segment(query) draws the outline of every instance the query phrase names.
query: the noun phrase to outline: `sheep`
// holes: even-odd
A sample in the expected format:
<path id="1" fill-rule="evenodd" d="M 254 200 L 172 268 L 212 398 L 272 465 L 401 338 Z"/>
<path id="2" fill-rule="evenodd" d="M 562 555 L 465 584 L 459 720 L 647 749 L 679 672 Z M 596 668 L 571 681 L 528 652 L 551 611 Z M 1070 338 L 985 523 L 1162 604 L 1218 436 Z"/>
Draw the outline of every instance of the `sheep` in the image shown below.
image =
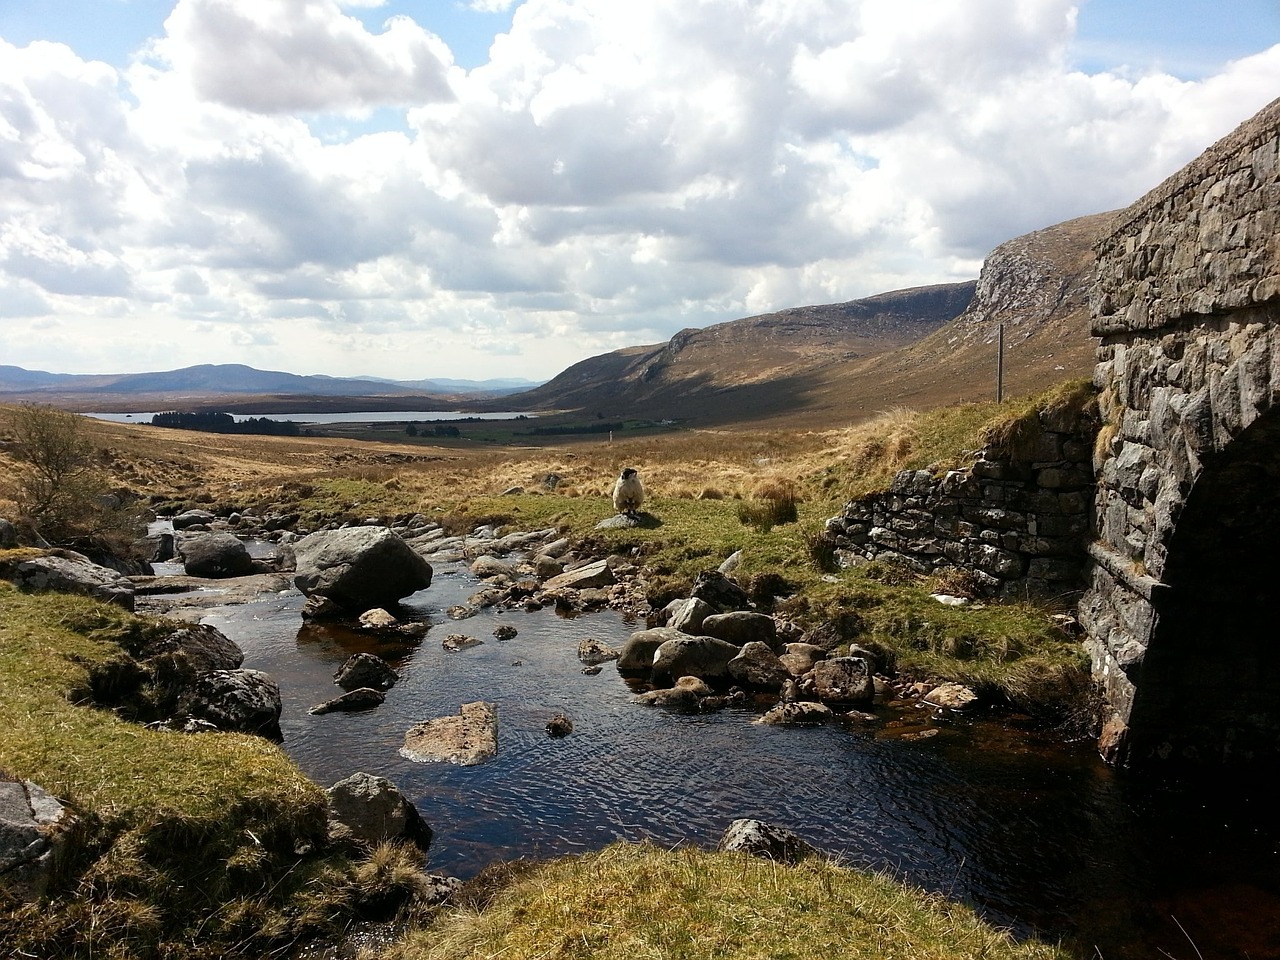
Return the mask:
<path id="1" fill-rule="evenodd" d="M 625 513 L 629 516 L 635 516 L 645 498 L 645 491 L 635 469 L 629 467 L 623 469 L 614 486 L 612 494 L 612 499 L 616 510 L 621 514 Z"/>

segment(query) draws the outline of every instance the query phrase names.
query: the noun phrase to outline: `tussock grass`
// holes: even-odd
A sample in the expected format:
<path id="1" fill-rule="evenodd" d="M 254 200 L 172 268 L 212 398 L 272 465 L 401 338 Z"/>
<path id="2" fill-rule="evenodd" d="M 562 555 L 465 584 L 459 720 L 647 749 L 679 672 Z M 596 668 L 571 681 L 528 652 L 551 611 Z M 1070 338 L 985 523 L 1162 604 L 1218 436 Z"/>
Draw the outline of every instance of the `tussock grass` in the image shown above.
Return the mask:
<path id="1" fill-rule="evenodd" d="M 1016 943 L 1008 934 L 979 920 L 970 909 L 900 884 L 887 877 L 848 870 L 814 858 L 791 867 L 738 854 L 713 854 L 686 847 L 670 851 L 647 845 L 616 844 L 601 851 L 508 872 L 509 882 L 495 892 L 480 884 L 481 900 L 468 908 L 449 911 L 434 925 L 409 935 L 382 956 L 388 960 L 461 960 L 473 958 L 591 958 L 597 960 L 648 958 L 803 960 L 839 956 L 853 960 L 882 960 L 893 957 L 945 960 L 1060 960 L 1068 954 L 1041 942 Z"/>
<path id="2" fill-rule="evenodd" d="M 344 858 L 307 852 L 323 843 L 327 817 L 325 792 L 305 777 L 279 747 L 260 738 L 235 734 L 186 734 L 147 730 L 106 710 L 78 704 L 94 689 L 96 676 L 111 672 L 157 626 L 120 609 L 71 595 L 22 593 L 0 582 L 0 771 L 39 784 L 76 812 L 74 857 L 63 863 L 48 902 L 25 906 L 7 898 L 0 884 L 0 941 L 21 957 L 132 957 L 261 956 L 272 942 L 336 930 L 364 906 L 414 895 L 402 862 L 396 870 L 358 868 Z"/>

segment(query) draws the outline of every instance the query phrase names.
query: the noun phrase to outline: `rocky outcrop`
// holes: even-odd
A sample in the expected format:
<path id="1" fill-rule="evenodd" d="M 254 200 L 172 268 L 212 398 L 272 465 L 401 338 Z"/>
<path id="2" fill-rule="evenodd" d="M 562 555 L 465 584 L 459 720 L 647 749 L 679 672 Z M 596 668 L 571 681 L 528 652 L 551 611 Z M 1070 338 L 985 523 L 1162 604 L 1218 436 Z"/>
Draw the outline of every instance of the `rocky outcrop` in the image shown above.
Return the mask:
<path id="1" fill-rule="evenodd" d="M 431 585 L 432 566 L 387 527 L 349 527 L 312 534 L 295 545 L 296 561 L 295 584 L 307 597 L 322 596 L 351 614 L 358 614 L 375 607 L 393 606 L 400 600 Z"/>

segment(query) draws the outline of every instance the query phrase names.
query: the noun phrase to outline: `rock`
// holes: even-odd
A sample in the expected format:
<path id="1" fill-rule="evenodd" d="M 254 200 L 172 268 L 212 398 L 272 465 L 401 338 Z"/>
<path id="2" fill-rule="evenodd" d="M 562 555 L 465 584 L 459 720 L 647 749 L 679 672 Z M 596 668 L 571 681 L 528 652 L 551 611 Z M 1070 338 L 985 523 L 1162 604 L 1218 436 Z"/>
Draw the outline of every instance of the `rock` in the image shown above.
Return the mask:
<path id="1" fill-rule="evenodd" d="M 324 596 L 351 612 L 360 613 L 375 607 L 393 607 L 399 600 L 431 585 L 432 567 L 386 526 L 348 528 L 312 534 L 296 543 L 297 568 L 294 579 L 295 585 L 309 597 L 316 594 Z"/>
<path id="2" fill-rule="evenodd" d="M 479 611 L 477 607 L 469 605 L 452 605 L 446 609 L 446 615 L 451 619 L 457 621 L 468 619 L 476 615 Z"/>
<path id="3" fill-rule="evenodd" d="M 552 578 L 543 585 L 545 590 L 601 588 L 613 585 L 618 581 L 606 560 L 600 560 L 576 569 L 568 571 Z"/>
<path id="4" fill-rule="evenodd" d="M 515 566 L 508 562 L 491 556 L 485 555 L 477 558 L 471 563 L 470 571 L 473 576 L 482 579 L 489 579 L 499 577 L 515 578 L 516 574 Z"/>
<path id="5" fill-rule="evenodd" d="M 583 675 L 593 676 L 598 675 L 602 672 L 603 668 L 600 664 L 588 665 L 583 667 L 581 671 Z"/>
<path id="6" fill-rule="evenodd" d="M 334 679 L 339 686 L 348 691 L 366 687 L 384 691 L 394 685 L 399 679 L 399 674 L 385 660 L 373 654 L 362 652 L 353 655 L 347 659 L 335 674 Z"/>
<path id="7" fill-rule="evenodd" d="M 695 713 L 700 711 L 700 698 L 694 691 L 687 688 L 675 687 L 655 690 L 634 696 L 631 702 L 652 706 L 658 706 L 684 713 Z"/>
<path id="8" fill-rule="evenodd" d="M 655 651 L 652 668 L 654 679 L 670 677 L 694 676 L 705 679 L 728 677 L 727 665 L 740 652 L 740 648 L 712 637 L 687 635 L 665 641 Z"/>
<path id="9" fill-rule="evenodd" d="M 815 664 L 826 657 L 826 651 L 820 647 L 806 643 L 791 643 L 785 645 L 779 659 L 784 668 L 794 677 L 800 677 L 810 672 Z"/>
<path id="10" fill-rule="evenodd" d="M 687 675 L 679 678 L 674 685 L 674 689 L 688 690 L 701 698 L 710 696 L 714 693 L 709 685 L 699 677 Z"/>
<path id="11" fill-rule="evenodd" d="M 443 649 L 453 652 L 455 652 L 482 644 L 484 642 L 478 638 L 460 634 L 449 634 L 442 642 Z"/>
<path id="12" fill-rule="evenodd" d="M 598 639 L 586 638 L 580 642 L 577 651 L 577 657 L 580 662 L 590 665 L 601 664 L 619 658 L 620 652 L 608 646 Z"/>
<path id="13" fill-rule="evenodd" d="M 717 852 L 738 852 L 793 865 L 816 852 L 811 846 L 794 834 L 774 825 L 756 819 L 737 819 L 732 822 L 723 835 L 717 846 Z"/>
<path id="14" fill-rule="evenodd" d="M 702 600 L 721 612 L 746 609 L 750 606 L 747 592 L 732 579 L 719 571 L 705 571 L 697 576 L 690 596 Z"/>
<path id="15" fill-rule="evenodd" d="M 254 572 L 253 562 L 244 543 L 232 534 L 224 533 L 204 533 L 182 536 L 178 543 L 178 552 L 183 561 L 186 573 L 190 576 L 215 579 L 249 575 Z"/>
<path id="16" fill-rule="evenodd" d="M 302 620 L 314 620 L 337 619 L 341 618 L 345 612 L 339 605 L 327 597 L 317 594 L 308 598 L 303 607 L 301 614 Z"/>
<path id="17" fill-rule="evenodd" d="M 183 708 L 187 714 L 214 724 L 220 730 L 257 734 L 278 742 L 283 739 L 279 724 L 281 700 L 278 684 L 267 674 L 256 670 L 237 669 L 233 670 L 218 670 L 197 677 L 192 689 L 184 700 Z"/>
<path id="18" fill-rule="evenodd" d="M 979 697 L 970 687 L 957 683 L 944 683 L 934 688 L 924 695 L 923 701 L 933 706 L 960 712 L 973 708 L 979 702 Z"/>
<path id="19" fill-rule="evenodd" d="M 358 618 L 358 625 L 363 629 L 373 631 L 387 630 L 396 628 L 399 624 L 398 619 L 386 610 L 380 607 L 364 611 Z"/>
<path id="20" fill-rule="evenodd" d="M 366 851 L 380 843 L 388 841 L 408 841 L 426 852 L 434 834 L 414 806 L 394 784 L 384 778 L 359 771 L 336 784 L 327 791 L 329 814 L 329 837 L 331 842 L 350 848 Z"/>
<path id="21" fill-rule="evenodd" d="M 168 532 L 157 533 L 153 538 L 149 538 L 139 543 L 153 543 L 149 558 L 151 563 L 158 563 L 172 561 L 177 555 L 175 534 Z"/>
<path id="22" fill-rule="evenodd" d="M 573 732 L 573 722 L 562 713 L 554 716 L 546 725 L 546 731 L 548 735 L 554 738 L 561 738 L 567 736 Z"/>
<path id="23" fill-rule="evenodd" d="M 824 704 L 806 701 L 779 703 L 753 722 L 768 725 L 813 725 L 832 721 L 836 716 L 834 712 Z"/>
<path id="24" fill-rule="evenodd" d="M 790 675 L 777 656 L 767 644 L 756 642 L 751 642 L 744 645 L 739 652 L 727 665 L 728 674 L 735 681 L 745 686 L 765 690 L 779 690 Z"/>
<path id="25" fill-rule="evenodd" d="M 120 606 L 129 611 L 134 611 L 134 584 L 115 570 L 94 563 L 80 554 L 65 550 L 55 554 L 25 559 L 18 562 L 0 565 L 0 575 L 9 580 L 21 589 L 29 591 L 48 590 L 54 592 L 80 594 Z"/>
<path id="26" fill-rule="evenodd" d="M 740 565 L 743 558 L 743 551 L 739 549 L 734 552 L 722 562 L 718 569 L 718 572 L 727 576 L 732 574 Z"/>
<path id="27" fill-rule="evenodd" d="M 595 530 L 620 529 L 632 529 L 640 527 L 644 521 L 637 515 L 618 514 L 599 521 L 595 526 Z"/>
<path id="28" fill-rule="evenodd" d="M 201 623 L 180 628 L 146 644 L 136 654 L 137 660 L 148 661 L 163 656 L 180 657 L 188 663 L 193 674 L 198 675 L 218 670 L 234 670 L 242 665 L 244 658 L 243 653 L 237 645 L 214 627 Z"/>
<path id="29" fill-rule="evenodd" d="M 207 526 L 216 520 L 215 515 L 207 510 L 195 509 L 183 512 L 172 518 L 171 523 L 175 530 L 182 530 L 197 526 Z"/>
<path id="30" fill-rule="evenodd" d="M 407 759 L 419 762 L 432 762 L 447 761 L 465 766 L 481 764 L 493 758 L 497 751 L 497 718 L 495 705 L 478 700 L 462 706 L 458 715 L 435 718 L 416 725 L 407 732 L 399 754 Z"/>
<path id="31" fill-rule="evenodd" d="M 517 628 L 508 624 L 503 624 L 495 628 L 492 635 L 499 641 L 507 641 L 515 638 L 518 634 Z"/>
<path id="32" fill-rule="evenodd" d="M 634 632 L 622 646 L 617 663 L 617 669 L 621 672 L 647 672 L 652 669 L 654 654 L 662 643 L 672 639 L 689 636 L 667 626 Z"/>
<path id="33" fill-rule="evenodd" d="M 811 671 L 800 680 L 801 694 L 823 702 L 844 705 L 868 705 L 874 700 L 875 688 L 870 666 L 865 659 L 853 657 L 842 657 L 823 660 L 815 663 Z"/>
<path id="34" fill-rule="evenodd" d="M 11 549 L 18 546 L 17 529 L 8 519 L 0 518 L 0 549 Z"/>
<path id="35" fill-rule="evenodd" d="M 745 611 L 734 611 L 721 614 L 714 614 L 704 618 L 700 632 L 705 635 L 715 637 L 740 647 L 752 642 L 761 642 L 773 648 L 777 640 L 776 624 L 772 617 L 763 614 Z"/>
<path id="36" fill-rule="evenodd" d="M 464 881 L 456 877 L 433 874 L 429 874 L 426 878 L 428 889 L 414 901 L 426 907 L 438 906 L 448 903 L 464 885 Z"/>
<path id="37" fill-rule="evenodd" d="M 675 602 L 666 625 L 674 629 L 693 635 L 700 635 L 702 623 L 710 616 L 716 612 L 714 607 L 704 601 L 697 598 L 690 598 Z"/>
<path id="38" fill-rule="evenodd" d="M 563 573 L 564 565 L 558 560 L 552 557 L 541 555 L 533 559 L 533 567 L 536 576 L 543 580 L 551 579 Z"/>
<path id="39" fill-rule="evenodd" d="M 43 896 L 66 850 L 75 818 L 59 801 L 33 782 L 0 779 L 0 885 L 16 900 L 34 902 Z"/>
<path id="40" fill-rule="evenodd" d="M 309 708 L 308 713 L 312 715 L 322 715 L 334 712 L 356 712 L 371 709 L 382 704 L 385 700 L 385 695 L 382 691 L 367 687 L 360 687 L 345 693 L 335 698 Z"/>

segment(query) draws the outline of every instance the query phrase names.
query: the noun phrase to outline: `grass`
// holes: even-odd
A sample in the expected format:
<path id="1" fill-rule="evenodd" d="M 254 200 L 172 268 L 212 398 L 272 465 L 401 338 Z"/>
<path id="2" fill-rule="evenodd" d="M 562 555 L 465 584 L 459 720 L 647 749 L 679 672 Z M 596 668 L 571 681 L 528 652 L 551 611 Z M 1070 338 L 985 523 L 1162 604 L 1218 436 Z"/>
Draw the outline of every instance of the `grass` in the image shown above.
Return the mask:
<path id="1" fill-rule="evenodd" d="M 977 918 L 970 909 L 903 885 L 887 877 L 850 870 L 813 858 L 791 867 L 738 854 L 714 854 L 684 847 L 670 851 L 647 845 L 616 844 L 597 852 L 507 871 L 496 892 L 477 883 L 478 895 L 471 903 L 445 913 L 435 924 L 409 935 L 383 956 L 385 960 L 463 960 L 467 958 L 632 960 L 636 958 L 802 960 L 838 955 L 851 960 L 977 960 L 1061 960 L 1069 955 L 1053 946 L 1033 941 L 1021 943 Z"/>
<path id="2" fill-rule="evenodd" d="M 266 944 L 336 930 L 352 918 L 383 870 L 362 878 L 360 865 L 319 853 L 326 832 L 327 806 L 324 791 L 305 777 L 279 747 L 258 737 L 235 734 L 188 735 L 145 729 L 103 709 L 77 704 L 132 659 L 127 652 L 160 626 L 113 607 L 75 596 L 23 593 L 0 583 L 0 771 L 38 783 L 76 812 L 75 857 L 61 866 L 50 901 L 29 906 L 7 900 L 0 887 L 0 940 L 21 955 L 49 958 L 94 956 L 113 957 L 263 956 Z"/>

